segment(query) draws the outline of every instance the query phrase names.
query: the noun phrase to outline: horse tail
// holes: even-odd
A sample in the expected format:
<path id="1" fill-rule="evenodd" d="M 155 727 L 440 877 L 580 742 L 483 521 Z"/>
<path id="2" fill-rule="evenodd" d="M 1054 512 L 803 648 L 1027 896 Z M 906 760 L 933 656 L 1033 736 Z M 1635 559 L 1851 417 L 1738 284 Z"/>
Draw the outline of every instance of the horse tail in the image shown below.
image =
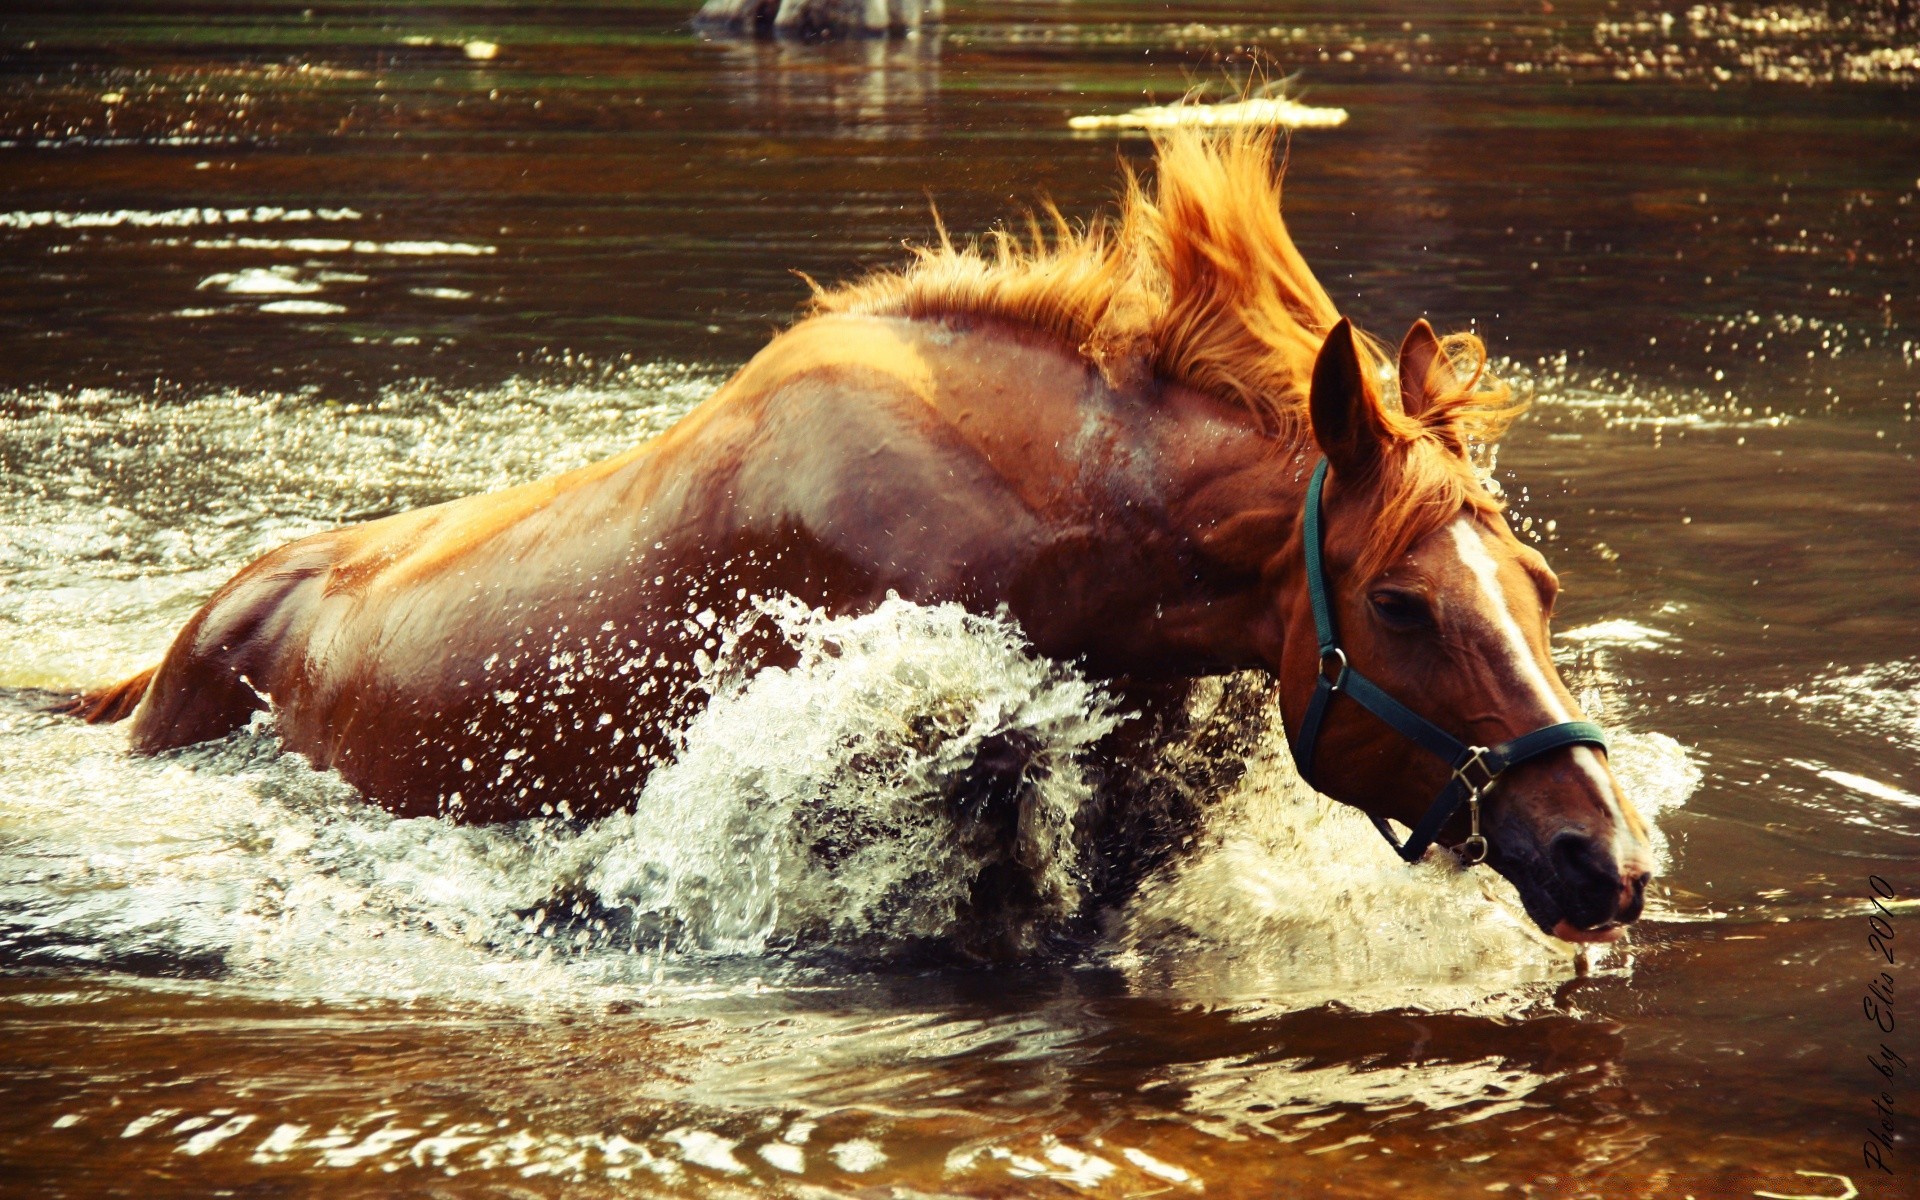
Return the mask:
<path id="1" fill-rule="evenodd" d="M 76 717 L 90 724 L 116 723 L 130 716 L 147 692 L 157 668 L 150 668 L 123 681 L 84 693 L 50 707 L 49 711 Z"/>

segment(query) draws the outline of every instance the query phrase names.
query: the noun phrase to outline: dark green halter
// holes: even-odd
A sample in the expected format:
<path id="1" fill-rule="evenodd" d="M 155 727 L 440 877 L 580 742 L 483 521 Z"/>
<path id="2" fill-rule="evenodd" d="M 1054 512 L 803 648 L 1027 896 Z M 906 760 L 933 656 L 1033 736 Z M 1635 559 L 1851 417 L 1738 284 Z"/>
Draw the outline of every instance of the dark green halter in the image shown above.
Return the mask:
<path id="1" fill-rule="evenodd" d="M 1405 706 L 1351 667 L 1335 633 L 1331 596 L 1322 559 L 1321 494 L 1330 464 L 1323 458 L 1313 471 L 1304 506 L 1303 529 L 1307 583 L 1319 646 L 1318 675 L 1314 692 L 1292 748 L 1300 775 L 1313 787 L 1313 757 L 1321 725 L 1334 695 L 1346 694 L 1394 730 L 1449 765 L 1452 776 L 1402 845 L 1382 817 L 1371 817 L 1375 826 L 1406 862 L 1417 862 L 1463 802 L 1469 805 L 1471 833 L 1460 849 L 1468 866 L 1485 860 L 1488 845 L 1479 828 L 1479 799 L 1507 769 L 1562 747 L 1585 745 L 1605 751 L 1608 745 L 1600 726 L 1583 720 L 1546 726 L 1491 748 L 1467 745 Z"/>

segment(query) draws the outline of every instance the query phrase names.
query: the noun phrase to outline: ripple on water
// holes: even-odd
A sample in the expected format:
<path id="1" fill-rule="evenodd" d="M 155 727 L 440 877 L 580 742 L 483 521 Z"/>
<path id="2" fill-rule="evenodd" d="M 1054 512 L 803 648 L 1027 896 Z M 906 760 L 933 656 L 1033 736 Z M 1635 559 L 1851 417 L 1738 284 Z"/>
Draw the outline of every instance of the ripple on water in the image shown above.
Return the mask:
<path id="1" fill-rule="evenodd" d="M 166 1106 L 134 1118 L 117 1131 L 119 1138 L 170 1142 L 175 1154 L 233 1155 L 255 1165 L 294 1164 L 316 1172 L 369 1170 L 456 1176 L 469 1173 L 574 1182 L 648 1180 L 694 1188 L 724 1180 L 777 1182 L 781 1176 L 840 1177 L 849 1184 L 889 1163 L 884 1141 L 868 1136 L 818 1137 L 819 1122 L 810 1119 L 761 1121 L 746 1133 L 683 1125 L 632 1139 L 623 1133 L 575 1132 L 512 1120 L 455 1121 L 442 1114 L 407 1115 L 385 1110 L 326 1123 L 275 1120 L 226 1106 L 199 1113 Z M 1044 1135 L 1006 1143 L 976 1142 L 950 1152 L 937 1170 L 947 1177 L 1002 1175 L 1017 1180 L 1051 1180 L 1090 1190 L 1110 1181 L 1136 1187 L 1172 1183 L 1193 1194 L 1205 1191 L 1201 1175 L 1135 1147 L 1100 1137 L 1081 1139 Z M 54 1128 L 73 1128 L 88 1118 L 71 1114 Z"/>
<path id="2" fill-rule="evenodd" d="M 85 212 L 47 211 L 18 211 L 0 214 L 0 228 L 26 229 L 43 228 L 73 229 L 132 228 L 169 228 L 271 223 L 345 222 L 362 220 L 363 213 L 351 208 L 288 208 L 277 206 L 260 206 L 253 208 L 186 207 L 162 210 L 125 209 Z"/>
<path id="3" fill-rule="evenodd" d="M 1832 669 L 1804 683 L 1760 694 L 1760 700 L 1792 704 L 1812 718 L 1839 730 L 1864 730 L 1891 742 L 1920 743 L 1920 660 L 1873 664 L 1850 670 Z"/>
<path id="4" fill-rule="evenodd" d="M 1871 748 L 1874 742 L 1903 748 L 1920 743 L 1920 662 L 1874 663 L 1858 669 L 1832 669 L 1806 682 L 1762 693 L 1757 698 L 1768 704 L 1781 705 L 1843 739 L 1823 753 L 1845 761 L 1831 762 L 1794 758 L 1786 761 L 1831 785 L 1808 801 L 1853 824 L 1874 828 L 1907 828 L 1920 804 L 1920 790 L 1906 785 L 1885 755 Z"/>

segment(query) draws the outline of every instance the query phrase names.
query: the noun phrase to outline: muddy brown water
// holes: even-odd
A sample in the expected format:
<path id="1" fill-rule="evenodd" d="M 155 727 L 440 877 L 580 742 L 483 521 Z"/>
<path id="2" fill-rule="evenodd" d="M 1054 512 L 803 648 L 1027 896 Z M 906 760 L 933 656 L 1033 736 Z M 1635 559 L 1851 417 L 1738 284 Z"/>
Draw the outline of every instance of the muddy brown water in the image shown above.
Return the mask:
<path id="1" fill-rule="evenodd" d="M 1920 300 L 1920 33 L 1867 6 L 954 4 L 946 27 L 909 40 L 828 46 L 702 40 L 685 27 L 686 3 L 46 4 L 0 12 L 0 808 L 0 1192 L 9 1195 L 1690 1196 L 1918 1194 L 1920 879 Z M 286 537 L 532 477 L 608 453 L 667 425 L 794 314 L 806 285 L 890 263 L 930 231 L 928 198 L 965 234 L 1049 195 L 1076 218 L 1099 209 L 1145 141 L 1066 127 L 1229 74 L 1249 47 L 1347 123 L 1294 138 L 1286 211 L 1310 262 L 1359 322 L 1392 337 L 1415 316 L 1482 331 L 1536 405 L 1500 453 L 1498 477 L 1567 585 L 1557 631 L 1564 670 L 1621 740 L 1618 763 L 1662 833 L 1667 872 L 1629 947 L 1577 959 L 1524 933 L 1499 888 L 1435 865 L 1408 873 L 1350 815 L 1316 805 L 1274 756 L 1259 757 L 1198 846 L 1088 948 L 1021 965 L 967 969 L 831 957 L 821 947 L 908 928 L 900 862 L 876 851 L 872 880 L 760 877 L 761 852 L 819 809 L 730 782 L 786 774 L 833 803 L 911 806 L 818 762 L 818 728 L 936 771 L 940 750 L 885 731 L 879 686 L 904 661 L 949 663 L 939 702 L 1003 703 L 1068 760 L 1100 715 L 1003 631 L 933 612 L 882 614 L 836 666 L 743 696 L 690 739 L 685 773 L 638 803 L 677 832 L 387 822 L 274 748 L 270 728 L 158 763 L 126 760 L 123 735 L 45 719 L 33 698 L 138 670 L 226 573 Z M 1891 965 L 1868 942 L 1872 876 L 1890 893 Z M 1885 970 L 1898 1024 L 1884 1035 L 1863 1016 L 1862 993 Z M 1895 1112 L 1882 1172 L 1862 1160 L 1883 1092 Z"/>

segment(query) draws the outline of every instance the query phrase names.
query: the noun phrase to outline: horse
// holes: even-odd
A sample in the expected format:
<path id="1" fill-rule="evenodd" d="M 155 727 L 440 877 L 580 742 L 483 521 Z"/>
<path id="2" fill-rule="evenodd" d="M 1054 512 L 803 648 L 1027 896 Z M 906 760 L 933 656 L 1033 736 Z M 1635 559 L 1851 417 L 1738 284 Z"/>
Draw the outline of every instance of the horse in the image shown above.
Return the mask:
<path id="1" fill-rule="evenodd" d="M 943 18 L 944 0 L 706 0 L 691 22 L 697 29 L 782 37 L 880 36 L 909 33 L 926 25 L 938 25 Z"/>
<path id="2" fill-rule="evenodd" d="M 90 722 L 131 718 L 131 749 L 149 755 L 228 734 L 270 709 L 283 743 L 396 814 L 493 823 L 552 811 L 587 819 L 626 807 L 702 702 L 701 666 L 761 597 L 789 596 L 838 615 L 869 611 L 890 596 L 1012 616 L 1035 650 L 1143 695 L 1223 672 L 1262 671 L 1317 787 L 1377 819 L 1412 826 L 1508 877 L 1540 929 L 1573 941 L 1613 940 L 1640 914 L 1651 861 L 1644 826 L 1610 770 L 1601 740 L 1558 675 L 1548 648 L 1557 580 L 1541 555 L 1514 536 L 1471 455 L 1496 440 L 1522 406 L 1488 372 L 1479 339 L 1414 323 L 1395 356 L 1342 318 L 1286 231 L 1271 133 L 1177 130 L 1159 136 L 1150 177 L 1126 171 L 1117 214 L 1074 226 L 1050 206 L 978 242 L 956 245 L 944 230 L 907 265 L 814 293 L 809 311 L 665 434 L 610 459 L 537 482 L 316 534 L 271 551 L 233 576 L 183 627 L 157 667 L 67 706 Z M 1553 735 L 1498 771 L 1482 747 L 1522 743 L 1544 724 Z M 1383 718 L 1363 701 L 1362 682 L 1412 716 Z M 1432 739 L 1478 752 L 1449 762 Z"/>

